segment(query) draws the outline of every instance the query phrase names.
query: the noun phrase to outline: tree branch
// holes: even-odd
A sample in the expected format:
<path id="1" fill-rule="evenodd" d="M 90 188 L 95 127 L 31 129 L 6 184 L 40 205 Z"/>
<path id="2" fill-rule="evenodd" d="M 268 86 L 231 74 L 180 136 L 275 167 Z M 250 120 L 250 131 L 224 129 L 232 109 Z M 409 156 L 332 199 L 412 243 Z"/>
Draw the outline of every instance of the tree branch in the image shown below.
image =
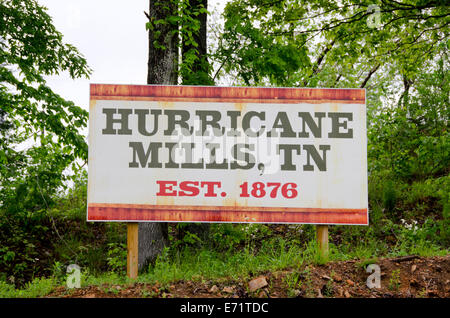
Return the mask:
<path id="1" fill-rule="evenodd" d="M 311 76 L 307 79 L 304 80 L 304 86 L 307 86 L 308 80 L 313 76 L 317 74 L 319 70 L 319 68 L 326 55 L 331 49 L 335 43 L 336 39 L 333 39 L 331 43 L 330 41 L 330 44 L 326 46 L 318 58 L 313 68 L 313 72 Z"/>
<path id="2" fill-rule="evenodd" d="M 380 66 L 380 63 L 377 63 L 370 71 L 360 86 L 360 88 L 364 88 L 369 80 L 370 80 L 371 76 L 377 71 Z"/>

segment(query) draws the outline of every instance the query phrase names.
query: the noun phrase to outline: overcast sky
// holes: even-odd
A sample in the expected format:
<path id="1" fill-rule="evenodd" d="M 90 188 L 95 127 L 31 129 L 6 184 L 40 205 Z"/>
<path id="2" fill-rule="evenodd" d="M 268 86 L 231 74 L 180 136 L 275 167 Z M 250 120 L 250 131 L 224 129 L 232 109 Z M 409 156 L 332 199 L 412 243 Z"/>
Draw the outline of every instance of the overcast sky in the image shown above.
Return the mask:
<path id="1" fill-rule="evenodd" d="M 89 83 L 140 84 L 146 84 L 148 47 L 147 33 L 145 26 L 147 20 L 143 12 L 148 10 L 149 0 L 135 0 L 129 1 L 119 0 L 37 0 L 41 4 L 48 8 L 48 13 L 52 16 L 55 27 L 63 34 L 65 43 L 73 44 L 86 58 L 89 66 L 94 70 L 89 80 L 83 79 L 73 80 L 67 75 L 48 77 L 48 84 L 51 88 L 62 96 L 87 110 L 89 103 Z M 218 6 L 223 7 L 224 0 L 217 0 L 209 2 L 210 8 Z"/>

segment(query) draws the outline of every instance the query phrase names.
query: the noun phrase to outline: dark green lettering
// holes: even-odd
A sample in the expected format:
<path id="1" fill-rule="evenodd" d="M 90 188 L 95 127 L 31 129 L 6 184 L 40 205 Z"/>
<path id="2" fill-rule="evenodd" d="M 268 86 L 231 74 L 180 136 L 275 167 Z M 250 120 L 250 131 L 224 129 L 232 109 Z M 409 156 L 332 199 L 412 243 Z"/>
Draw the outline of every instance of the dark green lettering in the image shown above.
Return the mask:
<path id="1" fill-rule="evenodd" d="M 306 125 L 308 126 L 315 138 L 321 138 L 322 126 L 322 120 L 325 116 L 325 112 L 315 112 L 314 115 L 318 120 L 318 121 L 317 125 L 316 123 L 309 112 L 299 112 L 298 114 L 302 119 L 302 131 L 297 135 L 301 138 L 305 138 L 309 137 L 309 133 L 307 132 L 306 131 Z"/>
<path id="2" fill-rule="evenodd" d="M 173 159 L 175 155 L 175 147 L 180 144 L 176 143 L 167 142 L 166 141 L 165 146 L 168 150 L 169 156 L 169 162 L 164 165 L 165 168 L 180 168 L 180 164 L 176 163 Z"/>
<path id="3" fill-rule="evenodd" d="M 253 131 L 250 127 L 250 122 L 253 117 L 257 117 L 262 120 L 265 120 L 265 112 L 259 112 L 251 111 L 246 113 L 243 117 L 242 123 L 242 127 L 247 136 L 252 137 L 257 137 L 261 135 L 264 131 L 266 127 L 262 126 L 258 132 Z"/>
<path id="4" fill-rule="evenodd" d="M 169 136 L 173 134 L 176 125 L 180 126 L 182 129 L 182 131 L 185 136 L 189 136 L 193 131 L 193 127 L 190 127 L 188 123 L 186 122 L 188 121 L 190 117 L 190 113 L 188 111 L 182 110 L 164 110 L 164 114 L 167 115 L 168 123 L 168 128 L 164 131 L 164 135 Z M 176 119 L 175 116 L 181 117 L 180 119 Z"/>
<path id="5" fill-rule="evenodd" d="M 352 121 L 353 117 L 353 113 L 344 113 L 336 112 L 334 113 L 328 113 L 328 118 L 329 116 L 332 120 L 332 130 L 328 135 L 329 138 L 353 138 L 353 130 L 349 128 L 347 132 L 340 132 L 340 127 L 347 129 L 347 125 L 348 121 Z M 341 118 L 346 119 L 345 121 L 341 122 L 340 121 Z"/>
<path id="6" fill-rule="evenodd" d="M 255 164 L 255 158 L 252 154 L 248 152 L 244 152 L 243 149 L 248 149 L 252 151 L 254 151 L 254 145 L 244 144 L 235 144 L 232 148 L 232 154 L 234 158 L 239 160 L 242 161 L 242 160 L 246 162 L 246 165 L 242 165 L 236 161 L 232 161 L 230 165 L 230 169 L 240 169 L 247 170 L 253 168 Z M 245 159 L 242 158 L 245 157 Z"/>
<path id="7" fill-rule="evenodd" d="M 114 134 L 125 135 L 131 135 L 132 131 L 128 127 L 128 116 L 132 113 L 132 109 L 121 109 L 109 108 L 105 108 L 101 111 L 106 115 L 106 128 L 102 130 L 102 134 L 107 135 L 105 134 L 109 134 L 116 135 Z M 120 124 L 120 129 L 117 130 L 112 127 L 114 123 Z M 117 111 L 120 115 L 120 118 L 113 118 Z"/>
<path id="8" fill-rule="evenodd" d="M 221 113 L 218 111 L 196 111 L 196 115 L 200 118 L 201 124 L 200 131 L 197 131 L 196 134 L 198 136 L 204 136 L 208 126 L 210 126 L 213 128 L 214 136 L 222 136 L 224 133 L 225 128 L 221 128 L 219 122 L 221 118 Z M 209 120 L 208 117 L 212 117 Z"/>
<path id="9" fill-rule="evenodd" d="M 206 169 L 227 169 L 228 167 L 228 163 L 226 159 L 225 158 L 221 164 L 217 163 L 216 158 L 216 149 L 218 149 L 220 148 L 220 144 L 216 143 L 209 143 L 205 145 L 210 151 L 210 158 L 214 159 L 213 160 L 212 162 L 206 164 Z"/>
<path id="10" fill-rule="evenodd" d="M 314 145 L 303 145 L 303 149 L 306 151 L 307 155 L 307 164 L 303 166 L 304 171 L 314 171 L 314 167 L 310 162 L 311 156 L 319 169 L 321 171 L 326 171 L 326 151 L 331 149 L 331 145 L 320 145 L 319 148 L 322 152 L 323 156 L 321 157 L 318 151 Z"/>
<path id="11" fill-rule="evenodd" d="M 202 157 L 198 163 L 193 163 L 193 150 L 195 147 L 195 143 L 183 143 L 181 148 L 184 148 L 185 152 L 185 160 L 186 161 L 181 164 L 181 168 L 194 169 L 203 169 L 203 166 L 204 162 Z"/>
<path id="12" fill-rule="evenodd" d="M 159 150 L 162 146 L 162 143 L 156 142 L 150 143 L 148 148 L 146 152 L 144 152 L 143 142 L 129 142 L 129 146 L 133 149 L 133 161 L 129 163 L 129 168 L 138 168 L 139 165 L 136 159 L 138 158 L 140 164 L 142 168 L 146 167 L 153 168 L 161 168 L 162 166 L 158 159 Z M 150 154 L 151 154 L 151 160 L 152 161 L 148 162 Z"/>
<path id="13" fill-rule="evenodd" d="M 237 130 L 237 119 L 241 114 L 241 112 L 239 111 L 227 111 L 227 116 L 230 117 L 231 127 L 230 126 L 231 130 L 229 132 L 228 130 L 227 136 L 239 136 L 241 135 L 240 131 Z"/>
<path id="14" fill-rule="evenodd" d="M 161 115 L 162 111 L 160 110 L 151 110 L 151 113 L 154 117 L 153 125 L 153 129 L 152 132 L 148 132 L 146 128 L 146 118 L 150 111 L 147 109 L 136 109 L 135 108 L 134 113 L 138 115 L 138 132 L 144 136 L 151 136 L 157 133 L 158 129 L 158 119 L 159 115 Z"/>
<path id="15" fill-rule="evenodd" d="M 296 167 L 293 163 L 292 158 L 292 154 L 294 150 L 295 150 L 298 155 L 300 154 L 301 150 L 301 149 L 300 145 L 292 144 L 279 144 L 277 147 L 277 154 L 280 154 L 280 151 L 283 150 L 284 156 L 284 162 L 281 166 L 281 170 L 290 171 L 295 171 Z"/>
<path id="16" fill-rule="evenodd" d="M 296 137 L 296 135 L 294 131 L 293 130 L 286 112 L 278 112 L 277 116 L 274 121 L 274 123 L 272 127 L 272 130 L 268 132 L 267 136 L 270 137 L 278 137 L 279 135 L 276 129 L 276 128 L 280 128 L 282 130 L 281 135 L 281 137 Z"/>

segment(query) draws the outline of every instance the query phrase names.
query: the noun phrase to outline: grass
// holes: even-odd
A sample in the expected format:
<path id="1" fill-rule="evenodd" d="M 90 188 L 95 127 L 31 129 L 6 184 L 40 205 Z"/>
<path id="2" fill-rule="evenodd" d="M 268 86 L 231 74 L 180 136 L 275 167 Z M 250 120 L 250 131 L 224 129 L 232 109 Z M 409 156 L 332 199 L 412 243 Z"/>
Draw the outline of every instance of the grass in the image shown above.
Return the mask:
<path id="1" fill-rule="evenodd" d="M 240 280 L 270 271 L 297 269 L 309 264 L 323 264 L 329 261 L 359 260 L 356 265 L 364 267 L 382 257 L 395 257 L 407 255 L 429 256 L 443 256 L 449 254 L 447 225 L 448 221 L 448 206 L 443 199 L 437 200 L 439 190 L 448 188 L 448 178 L 441 178 L 430 183 L 426 180 L 412 184 L 390 185 L 397 193 L 393 196 L 378 183 L 369 183 L 371 196 L 370 205 L 370 226 L 331 226 L 329 230 L 330 236 L 329 253 L 326 258 L 321 255 L 315 240 L 315 230 L 313 225 L 289 225 L 281 232 L 268 225 L 256 224 L 212 224 L 208 242 L 191 242 L 172 239 L 170 246 L 148 270 L 139 276 L 138 282 L 166 284 L 180 280 L 216 280 L 221 279 Z M 82 268 L 81 286 L 103 286 L 132 284 L 125 275 L 125 259 L 126 225 L 122 223 L 85 223 L 85 192 L 83 187 L 79 192 L 62 199 L 59 206 L 50 211 L 49 215 L 54 221 L 61 237 L 54 238 L 49 272 L 53 274 L 48 278 L 37 278 L 17 289 L 5 281 L 11 281 L 9 275 L 0 273 L 0 297 L 40 297 L 46 295 L 54 288 L 65 284 L 66 267 L 70 264 L 77 264 Z M 296 287 L 295 277 L 288 277 L 285 283 L 294 294 Z M 424 202 L 433 202 L 433 206 L 424 210 Z M 389 210 L 384 205 L 389 203 Z"/>
<path id="2" fill-rule="evenodd" d="M 351 228 L 336 226 L 330 228 L 330 240 L 334 235 L 343 237 L 341 244 L 336 245 L 330 242 L 328 258 L 322 257 L 315 240 L 313 227 L 305 225 L 292 228 L 295 233 L 303 233 L 304 237 L 294 237 L 289 233 L 285 233 L 286 238 L 272 234 L 266 225 L 235 225 L 233 230 L 240 233 L 241 237 L 234 242 L 233 248 L 224 249 L 210 244 L 200 245 L 179 244 L 175 247 L 167 248 L 154 264 L 148 267 L 148 271 L 140 275 L 137 282 L 166 284 L 181 280 L 244 280 L 261 273 L 282 270 L 300 269 L 302 265 L 315 264 L 323 264 L 329 261 L 360 260 L 355 265 L 364 267 L 368 264 L 375 262 L 380 257 L 394 257 L 407 255 L 430 256 L 441 256 L 449 254 L 449 250 L 427 238 L 431 224 L 424 223 L 413 230 L 391 222 L 387 222 L 384 226 L 384 231 L 394 233 L 396 240 L 394 244 L 376 239 L 376 233 L 368 227 Z M 110 229 L 108 225 L 102 225 L 109 228 L 102 232 L 117 242 L 109 243 L 102 249 L 100 245 L 96 245 L 94 250 L 108 250 L 108 253 L 96 253 L 95 259 L 104 258 L 110 269 L 106 271 L 99 271 L 96 266 L 85 266 L 92 259 L 88 250 L 92 248 L 88 243 L 71 235 L 66 237 L 66 242 L 60 242 L 56 249 L 58 253 L 65 255 L 64 262 L 54 262 L 51 278 L 37 278 L 20 289 L 16 289 L 11 285 L 0 280 L 0 297 L 42 297 L 58 286 L 65 286 L 66 265 L 74 263 L 69 254 L 70 249 L 77 251 L 78 257 L 83 257 L 80 267 L 82 271 L 81 286 L 99 286 L 128 285 L 134 283 L 125 276 L 125 247 L 122 242 L 123 235 Z M 295 294 L 296 286 L 295 277 L 289 277 L 285 282 L 291 293 Z M 249 229 L 255 238 L 249 241 L 245 235 L 245 229 Z M 215 233 L 222 235 L 220 227 L 216 226 Z M 308 280 L 302 282 L 307 291 Z M 113 294 L 118 291 L 114 290 L 109 291 Z M 302 243 L 302 238 L 309 241 Z"/>
<path id="3" fill-rule="evenodd" d="M 293 272 L 288 274 L 284 277 L 283 281 L 286 286 L 287 290 L 288 297 L 292 297 L 296 296 L 296 292 L 301 286 L 302 285 L 301 276 L 299 272 Z"/>
<path id="4" fill-rule="evenodd" d="M 305 264 L 322 264 L 325 260 L 321 257 L 314 240 L 305 246 L 290 243 L 281 238 L 265 241 L 258 250 L 247 247 L 240 251 L 234 251 L 220 252 L 206 247 L 200 248 L 186 247 L 181 250 L 173 251 L 166 249 L 156 263 L 150 266 L 147 273 L 142 273 L 136 281 L 129 280 L 123 272 L 115 272 L 91 273 L 88 268 L 82 269 L 81 280 L 81 286 L 99 286 L 113 294 L 118 292 L 112 285 L 130 285 L 136 282 L 141 283 L 158 283 L 162 285 L 166 285 L 172 282 L 182 280 L 202 281 L 207 280 L 246 280 L 250 277 L 261 273 L 289 269 L 298 269 Z M 65 278 L 38 278 L 29 283 L 22 289 L 14 289 L 13 286 L 0 281 L 0 297 L 41 297 L 46 295 L 58 286 L 65 286 Z M 330 245 L 329 261 L 336 261 L 352 259 L 360 259 L 357 265 L 362 267 L 375 261 L 380 256 L 374 246 L 363 245 L 350 253 L 345 253 L 336 246 Z M 420 251 L 424 252 L 423 247 L 402 246 L 402 250 L 395 251 L 389 256 L 401 256 Z M 286 286 L 293 294 L 298 288 L 298 277 L 286 276 Z M 426 249 L 426 256 L 447 255 L 449 250 Z M 391 283 L 393 290 L 397 288 L 396 274 L 392 274 Z M 308 266 L 304 272 L 306 279 L 303 283 L 308 291 Z M 363 253 L 359 251 L 368 251 Z"/>
<path id="5" fill-rule="evenodd" d="M 188 248 L 176 254 L 175 258 L 171 258 L 165 255 L 158 260 L 155 265 L 149 268 L 149 272 L 140 277 L 145 281 L 158 281 L 162 283 L 179 280 L 195 280 L 200 278 L 205 279 L 215 279 L 219 277 L 228 277 L 232 279 L 241 279 L 247 277 L 252 273 L 257 273 L 265 271 L 274 271 L 290 267 L 297 267 L 302 264 L 304 252 L 298 247 L 291 247 L 286 249 L 283 241 L 272 244 L 268 244 L 262 247 L 260 251 L 256 253 L 247 248 L 238 253 L 232 252 L 231 251 L 223 253 L 207 249 L 197 250 Z"/>
<path id="6" fill-rule="evenodd" d="M 0 281 L 0 298 L 33 298 L 40 297 L 44 296 L 48 294 L 55 288 L 59 285 L 58 281 L 55 278 L 52 277 L 48 278 L 36 278 L 31 282 L 27 284 L 24 288 L 20 289 L 15 289 L 12 285 L 5 283 L 7 282 Z"/>

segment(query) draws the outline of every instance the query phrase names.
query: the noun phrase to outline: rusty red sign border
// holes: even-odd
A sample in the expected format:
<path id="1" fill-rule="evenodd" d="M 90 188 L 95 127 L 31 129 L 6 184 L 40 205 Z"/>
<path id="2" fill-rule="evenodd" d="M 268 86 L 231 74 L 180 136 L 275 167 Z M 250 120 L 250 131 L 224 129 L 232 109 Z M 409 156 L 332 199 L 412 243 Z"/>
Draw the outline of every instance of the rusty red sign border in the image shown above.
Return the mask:
<path id="1" fill-rule="evenodd" d="M 281 223 L 368 225 L 368 209 L 336 209 L 302 208 L 263 207 L 233 206 L 216 206 L 148 205 L 97 203 L 89 203 L 87 211 L 87 221 L 149 222 L 197 222 L 220 223 Z M 365 104 L 365 89 L 270 88 L 248 87 L 179 86 L 144 85 L 90 84 L 90 100 L 138 100 L 224 102 L 245 103 L 324 103 L 329 102 L 355 104 Z"/>

